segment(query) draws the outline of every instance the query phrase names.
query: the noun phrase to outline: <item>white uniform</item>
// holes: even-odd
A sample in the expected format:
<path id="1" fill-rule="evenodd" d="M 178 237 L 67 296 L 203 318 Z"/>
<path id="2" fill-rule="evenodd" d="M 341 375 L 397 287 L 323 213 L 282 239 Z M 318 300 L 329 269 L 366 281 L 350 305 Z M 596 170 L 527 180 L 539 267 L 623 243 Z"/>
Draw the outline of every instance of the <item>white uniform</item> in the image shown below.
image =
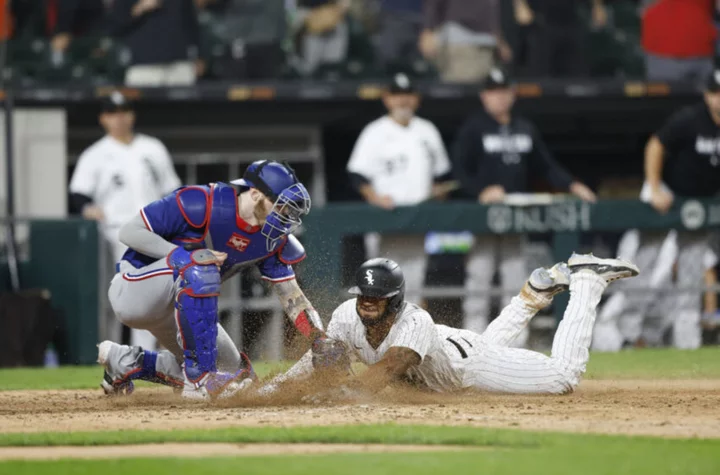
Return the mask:
<path id="1" fill-rule="evenodd" d="M 450 163 L 439 132 L 430 121 L 417 117 L 412 118 L 407 127 L 402 126 L 387 115 L 372 122 L 365 127 L 356 143 L 347 167 L 348 171 L 366 177 L 377 194 L 390 196 L 396 206 L 413 206 L 430 199 L 434 180 L 450 171 Z M 378 241 L 378 235 L 367 236 L 368 257 L 386 257 L 398 262 L 405 273 L 408 300 L 416 302 L 421 298 L 420 292 L 423 286 L 427 260 L 424 250 L 424 235 L 384 236 Z"/>
<path id="2" fill-rule="evenodd" d="M 377 349 L 371 348 L 366 339 L 366 331 L 356 311 L 356 300 L 352 299 L 340 305 L 334 312 L 327 331 L 328 336 L 343 341 L 355 359 L 368 365 L 378 363 L 390 347 L 403 347 L 413 349 L 421 358 L 421 364 L 408 371 L 408 378 L 437 391 L 448 391 L 468 388 L 513 393 L 564 393 L 573 390 L 579 383 L 589 357 L 589 347 L 598 304 L 607 285 L 604 279 L 595 273 L 580 272 L 570 275 L 570 300 L 555 336 L 550 357 L 540 353 L 508 346 L 522 331 L 537 311 L 517 296 L 488 327 L 482 335 L 469 331 L 435 324 L 427 312 L 410 303 L 402 309 L 386 338 Z M 312 372 L 311 354 L 309 351 L 288 373 L 276 379 L 276 383 Z"/>
<path id="3" fill-rule="evenodd" d="M 130 144 L 124 144 L 109 136 L 103 137 L 84 151 L 79 159 L 70 183 L 70 192 L 84 195 L 92 199 L 94 203 L 102 209 L 105 219 L 100 225 L 103 234 L 110 245 L 114 262 L 119 262 L 127 248 L 118 239 L 119 228 L 127 221 L 136 215 L 140 209 L 151 202 L 161 198 L 181 184 L 173 166 L 171 158 L 165 146 L 158 139 L 137 133 Z M 138 330 L 133 330 L 133 344 L 144 346 L 154 345 L 154 340 L 147 339 L 148 332 L 143 338 Z M 119 334 L 112 334 L 110 339 L 119 340 Z M 111 325 L 120 325 L 113 317 Z M 116 327 L 113 332 L 118 333 L 121 327 Z"/>

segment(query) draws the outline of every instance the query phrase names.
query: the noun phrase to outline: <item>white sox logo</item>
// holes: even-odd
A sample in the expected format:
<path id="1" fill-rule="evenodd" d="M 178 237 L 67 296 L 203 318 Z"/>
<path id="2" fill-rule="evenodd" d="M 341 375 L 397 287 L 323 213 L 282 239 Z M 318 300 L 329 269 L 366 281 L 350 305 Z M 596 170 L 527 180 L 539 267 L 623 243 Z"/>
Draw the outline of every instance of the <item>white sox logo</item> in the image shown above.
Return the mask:
<path id="1" fill-rule="evenodd" d="M 373 285 L 374 283 L 374 279 L 372 273 L 374 271 L 370 270 L 367 270 L 366 273 L 366 277 L 365 275 L 366 280 L 369 285 Z"/>

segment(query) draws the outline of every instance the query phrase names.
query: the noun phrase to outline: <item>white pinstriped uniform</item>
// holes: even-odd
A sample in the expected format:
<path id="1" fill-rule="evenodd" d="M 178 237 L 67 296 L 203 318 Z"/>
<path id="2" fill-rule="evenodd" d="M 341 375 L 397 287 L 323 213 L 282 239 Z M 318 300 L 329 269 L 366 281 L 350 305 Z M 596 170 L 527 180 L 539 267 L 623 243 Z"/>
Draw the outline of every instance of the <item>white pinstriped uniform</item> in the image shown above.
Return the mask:
<path id="1" fill-rule="evenodd" d="M 589 347 L 598 304 L 607 285 L 604 279 L 591 271 L 581 271 L 570 276 L 570 301 L 554 338 L 551 356 L 523 349 L 508 347 L 538 311 L 517 295 L 482 335 L 469 331 L 434 324 L 430 315 L 413 304 L 406 304 L 398 316 L 387 337 L 376 350 L 367 343 L 365 328 L 356 312 L 355 299 L 349 300 L 337 308 L 328 327 L 328 335 L 346 343 L 352 355 L 359 361 L 369 365 L 379 362 L 390 347 L 407 347 L 419 354 L 422 360 L 419 366 L 411 369 L 408 375 L 411 380 L 423 383 L 433 390 L 444 391 L 468 388 L 514 393 L 563 393 L 573 390 L 579 383 L 589 357 Z"/>

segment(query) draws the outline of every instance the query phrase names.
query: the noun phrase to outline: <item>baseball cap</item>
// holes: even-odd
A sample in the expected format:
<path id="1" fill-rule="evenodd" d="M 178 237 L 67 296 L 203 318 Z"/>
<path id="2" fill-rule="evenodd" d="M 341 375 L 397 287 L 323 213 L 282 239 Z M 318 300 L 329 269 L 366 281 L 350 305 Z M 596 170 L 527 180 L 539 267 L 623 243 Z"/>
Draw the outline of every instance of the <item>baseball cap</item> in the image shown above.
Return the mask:
<path id="1" fill-rule="evenodd" d="M 113 91 L 112 93 L 102 99 L 102 112 L 106 113 L 110 113 L 122 111 L 129 111 L 133 110 L 132 104 L 130 102 L 121 92 L 117 91 Z"/>
<path id="2" fill-rule="evenodd" d="M 706 90 L 709 92 L 720 92 L 720 69 L 715 69 L 708 79 L 706 86 Z"/>
<path id="3" fill-rule="evenodd" d="M 413 94 L 417 92 L 416 88 L 407 74 L 403 73 L 398 73 L 393 76 L 388 88 L 390 94 Z"/>
<path id="4" fill-rule="evenodd" d="M 481 89 L 485 90 L 502 89 L 511 87 L 514 83 L 512 79 L 507 72 L 499 68 L 492 68 L 481 83 Z"/>

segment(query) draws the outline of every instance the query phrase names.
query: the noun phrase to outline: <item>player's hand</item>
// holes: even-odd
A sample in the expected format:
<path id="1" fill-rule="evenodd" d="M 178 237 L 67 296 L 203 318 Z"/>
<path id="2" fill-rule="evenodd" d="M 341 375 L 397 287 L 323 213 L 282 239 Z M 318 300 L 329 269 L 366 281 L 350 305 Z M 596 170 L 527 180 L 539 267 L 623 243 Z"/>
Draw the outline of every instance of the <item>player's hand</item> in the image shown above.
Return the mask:
<path id="1" fill-rule="evenodd" d="M 425 29 L 421 34 L 418 41 L 418 49 L 426 59 L 433 59 L 437 56 L 438 48 L 438 43 L 436 34 L 431 30 Z"/>
<path id="2" fill-rule="evenodd" d="M 606 8 L 602 5 L 596 2 L 592 9 L 591 15 L 592 17 L 592 21 L 591 23 L 593 28 L 598 29 L 603 28 L 607 25 L 608 21 L 608 13 Z"/>
<path id="3" fill-rule="evenodd" d="M 651 191 L 650 203 L 654 209 L 658 211 L 659 213 L 664 214 L 670 209 L 674 200 L 672 194 L 664 190 L 658 188 Z"/>
<path id="4" fill-rule="evenodd" d="M 314 340 L 312 346 L 312 360 L 313 366 L 316 370 L 331 369 L 335 369 L 349 374 L 350 368 L 350 361 L 345 343 L 341 341 L 323 335 Z"/>
<path id="5" fill-rule="evenodd" d="M 140 0 L 132 7 L 131 14 L 136 17 L 140 16 L 158 9 L 162 6 L 162 0 Z"/>
<path id="6" fill-rule="evenodd" d="M 381 195 L 374 199 L 371 204 L 386 210 L 390 210 L 394 209 L 395 205 L 391 197 L 387 195 Z"/>
<path id="7" fill-rule="evenodd" d="M 504 187 L 500 185 L 490 185 L 483 190 L 479 195 L 478 199 L 481 204 L 498 203 L 504 200 L 506 195 Z"/>
<path id="8" fill-rule="evenodd" d="M 105 217 L 103 212 L 101 208 L 95 205 L 88 205 L 83 208 L 82 213 L 83 218 L 90 220 L 94 220 L 100 222 L 104 221 Z"/>
<path id="9" fill-rule="evenodd" d="M 580 182 L 573 182 L 570 186 L 571 193 L 582 200 L 587 202 L 594 203 L 597 201 L 597 197 L 593 191 L 587 186 Z"/>
<path id="10" fill-rule="evenodd" d="M 216 265 L 220 268 L 227 258 L 227 253 L 217 251 L 213 250 L 210 250 L 210 251 L 216 259 Z"/>
<path id="11" fill-rule="evenodd" d="M 533 10 L 529 6 L 524 0 L 523 2 L 519 2 L 516 7 L 514 13 L 516 23 L 520 25 L 525 26 L 529 25 L 533 23 L 535 19 Z"/>
<path id="12" fill-rule="evenodd" d="M 513 58 L 513 53 L 512 49 L 508 43 L 503 38 L 498 38 L 497 43 L 497 47 L 499 56 L 502 61 L 506 63 L 510 63 Z"/>

